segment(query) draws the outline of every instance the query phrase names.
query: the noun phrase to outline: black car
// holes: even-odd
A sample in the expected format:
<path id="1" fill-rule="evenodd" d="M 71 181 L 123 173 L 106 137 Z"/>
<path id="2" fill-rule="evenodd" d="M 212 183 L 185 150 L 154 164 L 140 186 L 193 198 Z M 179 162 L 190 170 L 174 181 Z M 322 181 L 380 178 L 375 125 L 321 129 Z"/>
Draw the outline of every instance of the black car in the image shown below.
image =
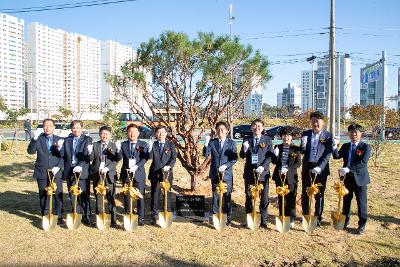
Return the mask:
<path id="1" fill-rule="evenodd" d="M 265 135 L 269 136 L 272 140 L 277 139 L 281 136 L 279 134 L 282 128 L 286 126 L 284 125 L 278 125 L 280 126 L 275 126 L 264 130 L 263 133 Z M 293 133 L 294 131 L 293 137 L 295 137 L 300 134 L 300 128 L 295 127 L 291 127 L 294 128 Z"/>
<path id="2" fill-rule="evenodd" d="M 251 125 L 249 124 L 241 124 L 243 125 L 238 125 L 233 127 L 233 136 L 235 139 L 239 139 L 244 137 L 251 136 L 252 134 Z"/>

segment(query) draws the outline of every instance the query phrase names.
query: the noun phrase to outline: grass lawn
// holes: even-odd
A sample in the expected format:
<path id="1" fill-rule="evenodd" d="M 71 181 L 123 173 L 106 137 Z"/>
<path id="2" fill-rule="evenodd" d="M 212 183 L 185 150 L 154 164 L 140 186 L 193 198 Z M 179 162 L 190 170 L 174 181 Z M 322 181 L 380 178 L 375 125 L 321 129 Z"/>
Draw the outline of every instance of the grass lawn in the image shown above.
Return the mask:
<path id="1" fill-rule="evenodd" d="M 331 168 L 333 175 L 329 178 L 326 193 L 323 226 L 309 235 L 304 232 L 301 225 L 301 209 L 298 205 L 298 218 L 294 228 L 285 234 L 281 234 L 274 229 L 277 201 L 274 184 L 270 182 L 269 230 L 252 231 L 239 226 L 245 222 L 244 203 L 244 185 L 241 177 L 244 163 L 242 159 L 234 166 L 233 219 L 234 225 L 220 233 L 207 223 L 175 222 L 169 230 L 149 225 L 150 193 L 146 193 L 146 225 L 131 233 L 125 232 L 123 228 L 102 232 L 95 228 L 82 225 L 78 230 L 72 231 L 63 226 L 57 226 L 54 231 L 44 232 L 41 228 L 41 220 L 36 182 L 32 177 L 35 155 L 31 156 L 26 153 L 27 142 L 19 142 L 15 152 L 0 151 L 0 256 L 2 265 L 129 265 L 168 266 L 172 265 L 193 266 L 322 266 L 340 265 L 353 266 L 359 265 L 384 266 L 391 264 L 400 264 L 400 152 L 400 144 L 390 144 L 386 146 L 377 168 L 370 167 L 371 182 L 368 193 L 369 217 L 365 235 L 355 235 L 358 220 L 355 199 L 353 201 L 350 231 L 335 231 L 330 224 L 330 211 L 336 208 L 337 198 L 332 186 L 341 162 L 331 160 Z M 174 194 L 185 192 L 189 186 L 189 177 L 178 162 L 174 170 L 175 179 L 173 189 Z M 210 180 L 203 181 L 197 193 L 206 195 L 206 205 L 211 204 Z M 71 211 L 66 187 L 64 183 L 64 201 L 67 212 Z M 121 215 L 123 210 L 120 204 L 118 211 Z M 122 225 L 122 216 L 118 215 L 118 220 Z M 120 184 L 116 192 L 122 191 Z M 146 190 L 150 190 L 148 181 Z M 302 190 L 300 183 L 298 192 Z"/>

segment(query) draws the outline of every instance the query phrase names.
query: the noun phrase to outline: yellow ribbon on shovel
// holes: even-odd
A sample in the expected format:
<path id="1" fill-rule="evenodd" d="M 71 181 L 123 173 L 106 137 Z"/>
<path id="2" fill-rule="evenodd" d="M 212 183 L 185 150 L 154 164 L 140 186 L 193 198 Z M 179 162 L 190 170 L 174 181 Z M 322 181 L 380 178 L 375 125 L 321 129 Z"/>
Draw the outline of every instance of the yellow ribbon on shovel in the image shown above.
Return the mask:
<path id="1" fill-rule="evenodd" d="M 82 192 L 81 188 L 76 184 L 70 187 L 70 191 L 72 194 L 77 196 L 81 194 Z"/>
<path id="2" fill-rule="evenodd" d="M 253 198 L 260 197 L 261 192 L 264 188 L 262 184 L 258 184 L 256 185 L 251 185 L 250 188 L 251 194 Z"/>
<path id="3" fill-rule="evenodd" d="M 279 195 L 283 197 L 289 193 L 289 190 L 288 185 L 285 184 L 285 185 L 277 187 L 276 189 L 276 193 Z"/>
<path id="4" fill-rule="evenodd" d="M 142 194 L 140 192 L 136 187 L 130 186 L 127 184 L 126 183 L 122 189 L 125 195 L 129 195 L 133 200 L 136 200 L 140 198 L 143 198 Z"/>
<path id="5" fill-rule="evenodd" d="M 333 187 L 338 194 L 338 195 L 342 197 L 348 194 L 349 192 L 347 188 L 345 187 L 344 182 L 339 180 L 340 181 L 335 181 Z"/>
<path id="6" fill-rule="evenodd" d="M 216 188 L 216 190 L 220 193 L 218 194 L 223 194 L 227 192 L 227 184 L 222 182 L 221 180 L 219 184 Z"/>
<path id="7" fill-rule="evenodd" d="M 170 191 L 171 186 L 170 184 L 167 180 L 163 180 L 160 184 L 163 191 L 166 192 Z"/>
<path id="8" fill-rule="evenodd" d="M 323 185 L 320 183 L 316 183 L 318 184 L 313 183 L 311 186 L 306 188 L 306 191 L 309 198 L 319 193 L 320 192 L 319 187 Z"/>
<path id="9" fill-rule="evenodd" d="M 108 188 L 107 186 L 100 184 L 95 188 L 96 194 L 100 193 L 103 196 L 105 196 Z"/>
<path id="10" fill-rule="evenodd" d="M 51 196 L 52 195 L 56 192 L 57 187 L 55 182 L 51 182 L 49 186 L 44 189 L 47 191 L 47 195 Z"/>

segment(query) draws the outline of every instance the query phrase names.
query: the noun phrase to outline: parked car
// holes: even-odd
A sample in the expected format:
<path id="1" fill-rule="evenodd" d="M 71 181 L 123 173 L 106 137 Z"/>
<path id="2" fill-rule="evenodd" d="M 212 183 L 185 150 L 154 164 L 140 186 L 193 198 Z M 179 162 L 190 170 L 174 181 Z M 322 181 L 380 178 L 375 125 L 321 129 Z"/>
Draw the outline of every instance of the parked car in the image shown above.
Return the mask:
<path id="1" fill-rule="evenodd" d="M 282 128 L 286 126 L 284 125 L 278 125 L 280 126 L 275 126 L 264 130 L 263 134 L 269 136 L 272 140 L 281 138 L 279 134 Z M 294 130 L 294 138 L 297 135 L 299 135 L 301 131 L 300 128 L 294 127 L 293 126 Z"/>
<path id="2" fill-rule="evenodd" d="M 251 125 L 249 124 L 241 124 L 243 125 L 238 125 L 233 127 L 233 137 L 236 139 L 245 138 L 243 137 L 251 136 L 252 134 Z"/>

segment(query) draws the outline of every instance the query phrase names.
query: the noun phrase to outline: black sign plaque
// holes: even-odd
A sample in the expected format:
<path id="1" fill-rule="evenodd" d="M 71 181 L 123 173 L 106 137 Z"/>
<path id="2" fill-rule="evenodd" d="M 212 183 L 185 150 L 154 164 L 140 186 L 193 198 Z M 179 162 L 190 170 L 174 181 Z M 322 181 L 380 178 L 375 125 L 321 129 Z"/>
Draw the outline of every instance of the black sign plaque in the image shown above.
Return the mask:
<path id="1" fill-rule="evenodd" d="M 176 208 L 177 216 L 190 217 L 196 216 L 197 217 L 202 217 L 202 219 L 205 215 L 205 196 L 203 195 L 177 195 L 176 198 Z"/>

